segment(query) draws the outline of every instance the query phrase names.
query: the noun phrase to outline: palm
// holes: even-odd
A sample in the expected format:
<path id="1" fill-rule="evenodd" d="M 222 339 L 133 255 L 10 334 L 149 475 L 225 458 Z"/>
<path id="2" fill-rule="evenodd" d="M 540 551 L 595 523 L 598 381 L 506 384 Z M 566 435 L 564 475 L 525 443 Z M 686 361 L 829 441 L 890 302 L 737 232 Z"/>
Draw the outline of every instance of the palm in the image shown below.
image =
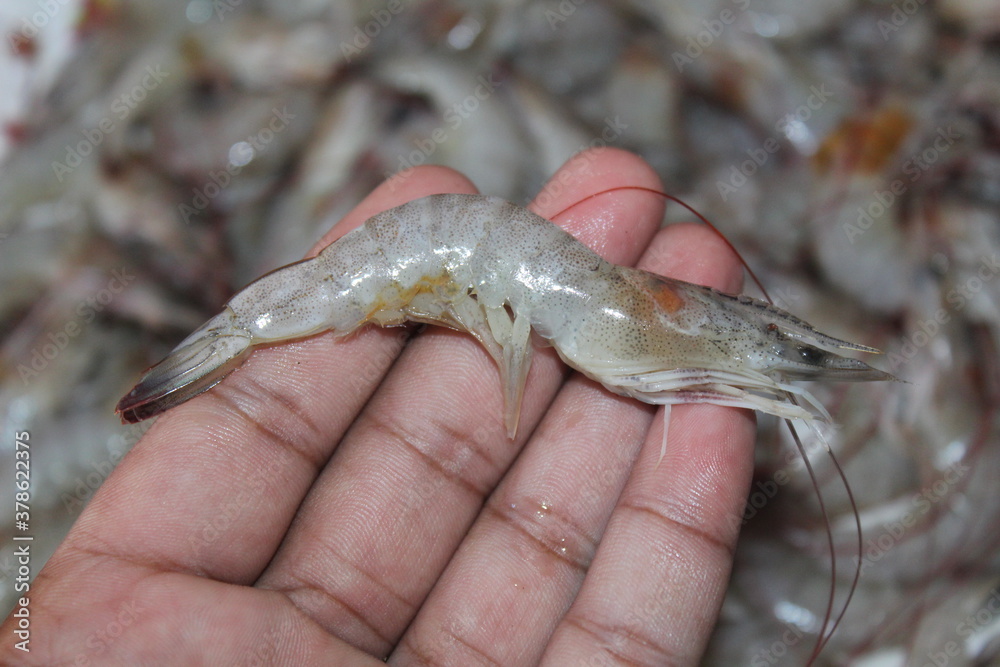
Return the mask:
<path id="1" fill-rule="evenodd" d="M 48 665 L 84 659 L 121 662 L 343 664 L 390 662 L 445 664 L 572 664 L 600 656 L 640 664 L 691 663 L 701 654 L 721 603 L 750 474 L 753 420 L 745 411 L 701 405 L 674 408 L 666 457 L 660 458 L 661 427 L 651 407 L 609 394 L 581 376 L 569 376 L 551 349 L 537 349 L 527 388 L 517 441 L 505 437 L 501 389 L 495 364 L 471 337 L 433 327 L 406 341 L 411 329 L 369 329 L 339 342 L 326 335 L 257 351 L 241 369 L 211 391 L 164 415 L 110 477 L 32 587 L 32 653 L 20 654 L 7 643 L 8 658 Z M 662 205 L 648 194 L 626 191 L 588 201 L 560 216 L 558 222 L 614 263 L 634 263 L 649 244 L 642 267 L 729 290 L 738 288 L 740 271 L 720 242 L 700 227 L 682 226 L 656 233 Z M 568 164 L 554 182 L 568 184 L 534 210 L 548 217 L 592 193 L 617 185 L 659 186 L 637 157 L 606 150 Z M 397 188 L 381 186 L 323 240 L 328 243 L 379 210 L 434 192 L 473 192 L 470 182 L 448 169 L 420 168 Z"/>

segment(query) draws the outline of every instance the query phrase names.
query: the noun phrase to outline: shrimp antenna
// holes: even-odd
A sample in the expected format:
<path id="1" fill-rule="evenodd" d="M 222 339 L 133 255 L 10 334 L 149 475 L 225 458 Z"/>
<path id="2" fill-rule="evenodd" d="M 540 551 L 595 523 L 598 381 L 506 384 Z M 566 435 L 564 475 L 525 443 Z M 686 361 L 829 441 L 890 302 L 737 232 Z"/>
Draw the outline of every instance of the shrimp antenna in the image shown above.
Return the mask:
<path id="1" fill-rule="evenodd" d="M 853 491 L 839 462 L 828 443 L 817 427 L 816 432 L 823 444 L 827 454 L 830 458 L 844 487 L 854 514 L 857 540 L 858 558 L 851 584 L 847 597 L 836 618 L 830 623 L 835 599 L 837 574 L 836 570 L 837 560 L 832 525 L 822 495 L 819 490 L 819 483 L 798 433 L 792 421 L 785 419 L 786 423 L 805 465 L 814 488 L 826 531 L 831 564 L 831 579 L 829 596 L 823 622 L 818 633 L 816 642 L 806 664 L 812 665 L 834 634 L 846 613 L 857 587 L 860 578 L 863 547 L 863 539 L 859 513 Z M 786 392 L 787 398 L 794 404 L 799 405 L 794 394 Z"/>
<path id="2" fill-rule="evenodd" d="M 830 590 L 822 624 L 817 634 L 817 639 L 806 665 L 810 667 L 818 656 L 825 642 L 824 637 L 828 638 L 827 630 L 832 614 L 836 588 L 836 565 L 837 561 L 831 522 L 822 495 L 819 491 L 819 483 L 798 433 L 791 421 L 786 419 L 785 421 L 787 425 L 806 468 L 812 484 L 817 492 L 817 499 L 823 521 L 826 528 L 828 546 L 831 560 L 831 579 Z M 794 397 L 786 391 L 786 395 L 792 402 L 797 404 Z M 824 438 L 827 451 L 832 453 Z"/>
<path id="3" fill-rule="evenodd" d="M 863 552 L 863 536 L 858 507 L 851 487 L 841 465 L 827 444 L 827 452 L 837 471 L 848 497 L 854 515 L 858 557 L 848 594 L 837 617 L 826 635 L 814 650 L 811 660 L 815 659 L 827 644 L 840 624 L 848 608 L 859 583 L 861 573 Z M 828 535 L 832 530 L 829 521 L 827 521 Z M 832 603 L 833 586 L 831 584 L 831 601 Z M 831 552 L 831 559 L 835 558 L 835 554 Z"/>
<path id="4" fill-rule="evenodd" d="M 859 582 L 863 552 L 863 536 L 858 507 L 851 487 L 841 465 L 821 432 L 817 431 L 844 487 L 854 514 L 856 530 L 858 559 L 848 595 L 836 618 L 831 625 L 836 589 L 836 552 L 831 521 L 819 487 L 819 483 L 800 437 L 791 420 L 785 419 L 786 423 L 804 463 L 817 496 L 818 503 L 826 530 L 831 564 L 831 584 L 824 618 L 807 665 L 812 665 L 838 628 L 850 604 Z M 643 186 L 623 185 L 596 192 L 564 208 L 551 217 L 558 217 L 585 201 L 610 193 L 622 190 L 637 190 L 651 193 L 678 204 L 690 212 L 717 234 L 736 256 L 766 300 L 773 305 L 773 301 L 762 283 L 736 248 L 718 228 L 697 210 L 679 198 L 656 189 Z M 799 405 L 794 395 L 786 391 L 790 403 Z"/>

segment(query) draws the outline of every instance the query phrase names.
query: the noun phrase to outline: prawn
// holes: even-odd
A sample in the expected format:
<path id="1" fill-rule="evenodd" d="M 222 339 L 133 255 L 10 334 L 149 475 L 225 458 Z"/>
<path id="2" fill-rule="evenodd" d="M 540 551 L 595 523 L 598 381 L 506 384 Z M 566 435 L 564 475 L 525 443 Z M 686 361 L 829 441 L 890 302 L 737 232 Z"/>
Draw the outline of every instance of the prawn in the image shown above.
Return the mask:
<path id="1" fill-rule="evenodd" d="M 532 349 L 531 332 L 553 346 L 564 362 L 613 392 L 653 404 L 705 403 L 754 409 L 786 419 L 829 420 L 829 415 L 807 391 L 788 383 L 795 379 L 894 380 L 893 376 L 836 351 L 879 353 L 877 349 L 824 335 L 804 321 L 769 303 L 609 263 L 549 220 L 499 198 L 479 195 L 446 194 L 424 197 L 378 214 L 313 257 L 267 273 L 234 296 L 219 313 L 181 342 L 165 359 L 151 368 L 116 407 L 124 423 L 135 423 L 170 409 L 211 388 L 240 364 L 255 346 L 306 337 L 329 330 L 341 337 L 369 323 L 388 327 L 410 321 L 441 325 L 472 334 L 486 349 L 499 366 L 505 401 L 505 425 L 510 438 L 515 436 Z"/>

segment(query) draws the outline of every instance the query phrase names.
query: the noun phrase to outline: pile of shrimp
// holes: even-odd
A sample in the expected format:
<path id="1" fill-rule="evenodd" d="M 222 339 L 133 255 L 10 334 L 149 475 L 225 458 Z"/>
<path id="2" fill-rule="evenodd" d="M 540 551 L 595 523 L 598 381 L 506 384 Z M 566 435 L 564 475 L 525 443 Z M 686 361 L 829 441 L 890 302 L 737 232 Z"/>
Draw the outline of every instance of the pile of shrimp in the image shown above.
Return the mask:
<path id="1" fill-rule="evenodd" d="M 864 342 L 885 351 L 880 367 L 904 382 L 809 384 L 806 389 L 836 427 L 798 430 L 815 472 L 815 486 L 781 417 L 761 415 L 756 468 L 730 588 L 705 664 L 803 664 L 811 655 L 831 595 L 830 541 L 838 559 L 834 609 L 854 594 L 843 620 L 814 664 L 930 665 L 943 654 L 950 665 L 986 664 L 997 652 L 998 526 L 1000 289 L 1000 14 L 991 4 L 966 0 L 885 3 L 868 0 L 784 2 L 433 2 L 385 4 L 362 2 L 193 1 L 184 5 L 123 1 L 64 3 L 41 24 L 34 2 L 3 10 L 0 26 L 11 48 L 4 65 L 21 106 L 4 110 L 0 196 L 0 414 L 5 433 L 29 430 L 35 447 L 33 521 L 49 531 L 36 537 L 36 573 L 93 493 L 146 427 L 119 425 L 113 409 L 140 377 L 258 275 L 296 260 L 373 187 L 419 164 L 443 164 L 464 172 L 485 193 L 522 205 L 580 148 L 612 144 L 638 153 L 654 167 L 669 190 L 716 223 L 754 269 L 779 308 L 840 339 Z M 9 584 L 16 569 L 7 523 L 0 538 L 0 577 Z M 855 497 L 850 500 L 826 446 L 838 459 Z M 691 219 L 681 207 L 669 207 L 667 223 Z M 1 585 L 5 609 L 13 605 L 13 586 Z M 60 62 L 51 47 L 59 35 L 67 44 Z M 864 532 L 859 556 L 854 507 Z M 13 469 L 13 452 L 4 448 L 3 469 Z"/>

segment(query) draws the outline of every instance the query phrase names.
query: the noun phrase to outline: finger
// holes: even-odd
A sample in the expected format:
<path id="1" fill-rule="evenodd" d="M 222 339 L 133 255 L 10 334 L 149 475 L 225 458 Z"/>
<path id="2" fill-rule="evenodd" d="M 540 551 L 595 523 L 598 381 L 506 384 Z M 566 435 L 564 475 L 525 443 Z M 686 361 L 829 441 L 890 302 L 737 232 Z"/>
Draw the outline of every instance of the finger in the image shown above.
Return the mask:
<path id="1" fill-rule="evenodd" d="M 341 342 L 324 335 L 255 352 L 246 364 L 209 392 L 163 415 L 103 485 L 36 582 L 38 590 L 59 586 L 67 590 L 128 588 L 138 579 L 160 569 L 200 574 L 229 582 L 249 583 L 255 580 L 271 556 L 318 471 L 403 344 L 397 332 L 373 330 Z M 444 189 L 470 191 L 471 185 L 454 171 L 438 168 L 418 169 L 394 192 L 381 187 L 345 219 L 337 234 L 357 225 L 371 212 Z M 63 594 L 67 606 L 87 604 L 87 596 Z"/>
<path id="2" fill-rule="evenodd" d="M 709 405 L 685 405 L 672 408 L 665 456 L 660 461 L 663 421 L 656 419 L 619 500 L 581 590 L 564 619 L 558 624 L 542 663 L 557 665 L 593 661 L 609 664 L 697 664 L 718 617 L 730 570 L 752 471 L 753 417 L 748 411 Z M 719 248 L 715 256 L 730 255 L 722 266 L 692 265 L 683 278 L 734 292 L 739 286 L 737 267 L 730 253 Z M 676 242 L 664 247 L 663 234 L 647 255 L 657 264 L 675 255 Z M 681 233 L 701 235 L 700 231 L 688 227 Z"/>
<path id="3" fill-rule="evenodd" d="M 483 660 L 506 665 L 537 664 L 558 620 L 565 614 L 583 581 L 605 527 L 652 421 L 654 407 L 612 394 L 578 374 L 563 387 L 538 430 L 492 497 L 393 656 L 393 662 L 444 655 L 446 645 L 448 662 L 466 664 Z M 662 231 L 641 266 L 680 278 L 731 287 L 739 278 L 738 266 L 720 241 L 702 228 L 679 226 Z"/>
<path id="4" fill-rule="evenodd" d="M 15 649 L 9 641 L 0 646 L 0 665 L 334 665 L 346 667 L 374 667 L 383 663 L 329 635 L 281 595 L 183 574 L 161 572 L 146 578 L 128 594 L 109 599 L 110 604 L 101 606 L 94 603 L 103 597 L 104 590 L 89 591 L 87 612 L 55 624 L 46 614 L 48 607 L 32 596 L 32 629 L 35 633 L 29 654 Z"/>
<path id="5" fill-rule="evenodd" d="M 564 369 L 551 350 L 536 350 L 524 397 L 519 434 L 515 442 L 508 441 L 503 423 L 503 401 L 498 371 L 491 357 L 470 337 L 434 327 L 414 339 L 360 417 L 306 502 L 286 541 L 259 585 L 284 591 L 313 618 L 343 638 L 378 655 L 386 654 L 398 639 L 465 534 L 482 503 L 515 456 L 563 380 Z M 559 222 L 616 261 L 634 262 L 640 246 L 652 235 L 661 217 L 660 202 L 642 193 L 625 192 L 618 198 L 592 200 L 561 215 Z M 623 182 L 656 187 L 656 178 L 637 157 L 618 151 L 588 152 L 558 173 L 539 212 L 549 215 L 592 193 Z"/>

